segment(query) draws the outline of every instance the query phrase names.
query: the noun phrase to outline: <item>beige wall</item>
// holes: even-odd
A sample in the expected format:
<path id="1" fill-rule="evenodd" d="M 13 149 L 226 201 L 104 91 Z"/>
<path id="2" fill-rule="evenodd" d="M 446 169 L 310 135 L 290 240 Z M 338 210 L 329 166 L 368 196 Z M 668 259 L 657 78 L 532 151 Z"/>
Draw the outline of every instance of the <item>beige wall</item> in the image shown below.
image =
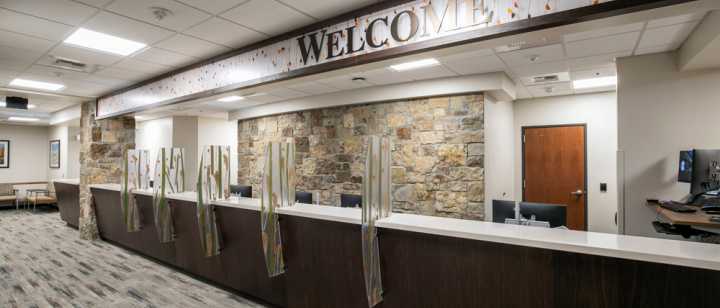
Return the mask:
<path id="1" fill-rule="evenodd" d="M 10 168 L 0 168 L 0 183 L 40 181 L 47 181 L 48 177 L 49 162 L 48 143 L 49 138 L 48 127 L 42 126 L 35 126 L 13 125 L 0 124 L 0 140 L 10 140 Z"/>
<path id="2" fill-rule="evenodd" d="M 77 136 L 79 133 L 79 127 L 75 127 L 66 125 L 58 125 L 48 127 L 48 142 L 51 140 L 60 140 L 61 149 L 60 154 L 60 168 L 56 169 L 52 168 L 48 168 L 48 182 L 57 179 L 64 179 L 79 178 L 79 155 L 80 145 Z"/>
<path id="3" fill-rule="evenodd" d="M 485 174 L 485 221 L 492 221 L 492 200 L 514 200 L 514 156 L 515 146 L 513 141 L 514 131 L 514 102 L 508 102 L 496 101 L 492 96 L 485 96 L 485 145 L 486 149 L 484 158 Z"/>
<path id="4" fill-rule="evenodd" d="M 623 197 L 625 234 L 664 237 L 653 230 L 651 223 L 655 218 L 653 211 L 645 205 L 645 198 L 678 199 L 689 193 L 689 184 L 677 182 L 678 151 L 696 148 L 720 149 L 720 129 L 718 117 L 720 113 L 720 70 L 711 70 L 687 72 L 678 72 L 675 63 L 675 53 L 661 53 L 657 54 L 617 59 L 619 77 L 618 94 L 618 146 L 624 161 L 624 169 L 617 170 L 624 180 L 625 192 Z"/>
<path id="5" fill-rule="evenodd" d="M 617 133 L 617 105 L 615 92 L 605 92 L 603 93 L 562 96 L 535 99 L 519 100 L 514 103 L 514 134 L 513 138 L 515 146 L 515 200 L 522 200 L 522 149 L 521 130 L 523 126 L 553 125 L 564 124 L 586 124 L 587 134 L 587 146 L 588 230 L 597 232 L 616 233 L 617 229 L 614 219 L 617 208 L 617 180 L 616 171 Z M 608 183 L 608 192 L 604 193 L 600 192 L 600 183 Z"/>

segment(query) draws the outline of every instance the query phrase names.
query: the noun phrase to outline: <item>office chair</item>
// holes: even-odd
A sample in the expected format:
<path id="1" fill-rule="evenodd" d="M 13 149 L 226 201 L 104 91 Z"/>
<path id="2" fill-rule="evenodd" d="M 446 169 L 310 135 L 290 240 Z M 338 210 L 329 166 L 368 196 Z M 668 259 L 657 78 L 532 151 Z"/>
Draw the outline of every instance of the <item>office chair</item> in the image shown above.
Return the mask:
<path id="1" fill-rule="evenodd" d="M 362 196 L 360 195 L 348 194 L 341 194 L 341 207 L 345 207 L 358 208 L 362 207 Z"/>

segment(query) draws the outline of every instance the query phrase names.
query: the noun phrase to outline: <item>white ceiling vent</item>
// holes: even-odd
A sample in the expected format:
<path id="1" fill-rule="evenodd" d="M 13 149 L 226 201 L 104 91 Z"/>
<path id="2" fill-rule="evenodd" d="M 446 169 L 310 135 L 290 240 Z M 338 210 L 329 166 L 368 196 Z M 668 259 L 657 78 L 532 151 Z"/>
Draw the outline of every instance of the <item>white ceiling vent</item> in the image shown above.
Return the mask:
<path id="1" fill-rule="evenodd" d="M 52 63 L 50 66 L 57 68 L 81 72 L 91 73 L 95 71 L 97 66 L 93 65 L 88 65 L 82 62 L 66 58 L 59 57 L 51 55 Z"/>
<path id="2" fill-rule="evenodd" d="M 566 82 L 570 80 L 568 72 L 559 72 L 561 73 L 556 73 L 539 75 L 526 77 L 522 78 L 523 83 L 527 86 L 548 84 L 562 82 Z"/>

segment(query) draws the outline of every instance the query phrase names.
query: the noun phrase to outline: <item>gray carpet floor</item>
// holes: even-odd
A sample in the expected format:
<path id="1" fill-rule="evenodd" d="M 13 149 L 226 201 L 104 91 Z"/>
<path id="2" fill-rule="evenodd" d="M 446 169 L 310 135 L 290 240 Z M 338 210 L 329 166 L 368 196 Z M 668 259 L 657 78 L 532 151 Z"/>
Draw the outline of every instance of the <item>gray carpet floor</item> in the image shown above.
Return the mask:
<path id="1" fill-rule="evenodd" d="M 33 213 L 26 211 L 0 210 L 0 307 L 192 307 L 264 307 L 241 297 L 212 286 L 103 241 L 85 241 L 79 239 L 78 231 L 68 227 L 60 220 L 58 212 L 43 212 Z"/>

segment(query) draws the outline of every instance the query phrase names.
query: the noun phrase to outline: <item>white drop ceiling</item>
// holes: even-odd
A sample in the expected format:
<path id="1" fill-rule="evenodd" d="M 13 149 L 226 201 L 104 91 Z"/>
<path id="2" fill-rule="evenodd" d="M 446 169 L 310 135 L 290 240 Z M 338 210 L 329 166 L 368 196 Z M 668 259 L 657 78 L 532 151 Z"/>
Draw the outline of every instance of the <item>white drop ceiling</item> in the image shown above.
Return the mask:
<path id="1" fill-rule="evenodd" d="M 29 1 L 25 0 L 0 0 L 0 87 L 7 87 L 13 77 L 60 83 L 67 87 L 58 93 L 91 98 L 133 84 L 176 68 L 295 29 L 299 27 L 377 2 L 372 0 L 77 0 Z M 444 77 L 503 71 L 515 81 L 520 98 L 528 98 L 579 93 L 572 89 L 571 80 L 615 75 L 614 59 L 618 57 L 675 50 L 681 45 L 703 17 L 705 12 L 685 9 L 676 14 L 664 14 L 661 19 L 650 13 L 639 14 L 637 19 L 617 18 L 592 27 L 580 25 L 544 30 L 541 39 L 507 38 L 426 54 L 437 58 L 441 65 L 398 73 L 387 69 L 387 64 L 403 62 L 405 58 L 307 77 L 300 80 L 263 88 L 244 100 L 230 103 L 208 101 L 158 109 L 147 113 L 170 112 L 188 114 L 215 114 L 246 107 L 296 98 L 365 87 Z M 61 42 L 78 28 L 82 27 L 147 44 L 147 48 L 126 57 L 70 46 Z M 53 55 L 83 62 L 95 68 L 92 72 L 77 72 L 51 67 Z M 526 77 L 565 72 L 571 77 L 569 81 L 538 85 L 525 83 Z M 501 52 L 503 45 L 518 41 L 527 41 L 520 50 Z M 160 21 L 155 17 L 151 7 L 167 8 L 171 13 Z M 353 81 L 355 76 L 366 80 Z"/>

